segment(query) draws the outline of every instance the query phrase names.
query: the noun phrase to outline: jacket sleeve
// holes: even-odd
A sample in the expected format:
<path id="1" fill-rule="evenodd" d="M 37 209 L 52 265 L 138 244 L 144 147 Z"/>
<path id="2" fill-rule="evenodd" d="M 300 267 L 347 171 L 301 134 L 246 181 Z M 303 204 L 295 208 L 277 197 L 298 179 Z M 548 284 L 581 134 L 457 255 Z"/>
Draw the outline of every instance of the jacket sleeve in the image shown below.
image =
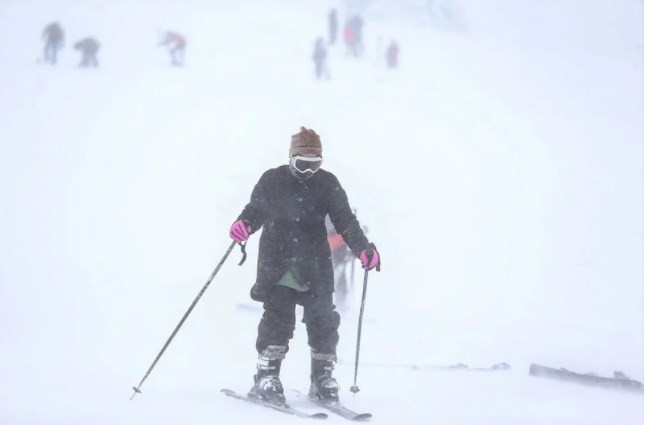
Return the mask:
<path id="1" fill-rule="evenodd" d="M 356 217 L 353 213 L 349 205 L 346 193 L 335 176 L 331 175 L 331 183 L 328 209 L 330 218 L 337 232 L 342 236 L 344 241 L 354 254 L 358 256 L 362 250 L 368 248 L 369 243 Z"/>
<path id="2" fill-rule="evenodd" d="M 269 187 L 270 189 L 270 169 L 262 175 L 252 192 L 250 202 L 247 204 L 238 218 L 244 220 L 250 224 L 253 233 L 260 229 L 268 217 L 268 213 L 270 204 Z"/>

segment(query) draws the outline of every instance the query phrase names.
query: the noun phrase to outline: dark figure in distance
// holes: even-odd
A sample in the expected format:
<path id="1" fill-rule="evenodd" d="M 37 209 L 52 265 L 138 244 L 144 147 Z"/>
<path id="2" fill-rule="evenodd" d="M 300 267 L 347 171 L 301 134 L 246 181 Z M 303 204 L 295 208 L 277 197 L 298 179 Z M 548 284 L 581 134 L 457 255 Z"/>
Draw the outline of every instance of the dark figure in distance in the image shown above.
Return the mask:
<path id="1" fill-rule="evenodd" d="M 329 75 L 326 62 L 327 54 L 327 50 L 323 39 L 319 37 L 316 41 L 312 58 L 315 64 L 315 74 L 317 79 L 323 78 L 328 79 Z"/>
<path id="2" fill-rule="evenodd" d="M 98 63 L 96 55 L 100 47 L 100 43 L 95 39 L 91 37 L 89 37 L 81 40 L 74 44 L 74 48 L 81 51 L 82 57 L 79 67 L 98 67 Z"/>
<path id="3" fill-rule="evenodd" d="M 386 51 L 386 61 L 388 69 L 393 69 L 398 67 L 398 61 L 399 53 L 400 49 L 396 41 L 392 40 L 389 45 Z"/>
<path id="4" fill-rule="evenodd" d="M 358 50 L 358 55 L 362 55 L 364 47 L 363 44 L 363 30 L 364 22 L 362 18 L 358 15 L 357 15 L 352 18 L 351 23 L 353 27 L 355 32 L 355 36 L 356 46 Z"/>
<path id="5" fill-rule="evenodd" d="M 171 59 L 171 65 L 176 66 L 182 66 L 184 63 L 185 50 L 186 46 L 186 42 L 185 38 L 181 35 L 177 33 L 173 32 L 167 32 L 162 41 L 158 44 L 164 46 L 168 46 Z"/>
<path id="6" fill-rule="evenodd" d="M 337 35 L 338 27 L 337 13 L 335 9 L 331 9 L 328 15 L 329 44 L 330 45 L 334 45 L 336 40 Z"/>
<path id="7" fill-rule="evenodd" d="M 63 48 L 64 40 L 64 31 L 57 21 L 46 26 L 43 31 L 42 37 L 45 42 L 44 51 L 44 62 L 50 62 L 52 65 L 56 63 L 58 50 Z"/>
<path id="8" fill-rule="evenodd" d="M 295 309 L 297 304 L 303 306 L 309 346 L 311 350 L 310 396 L 327 401 L 337 401 L 339 388 L 332 374 L 336 358 L 336 348 L 339 338 L 340 317 L 333 303 L 334 281 L 330 249 L 324 220 L 327 215 L 352 252 L 360 258 L 363 268 L 371 269 L 380 264 L 379 254 L 373 244 L 369 243 L 349 205 L 346 193 L 335 176 L 322 168 L 322 148 L 320 137 L 312 130 L 301 127 L 300 132 L 292 136 L 288 164 L 265 171 L 252 191 L 251 199 L 230 229 L 230 236 L 238 243 L 243 244 L 250 235 L 263 228 L 259 244 L 257 279 L 251 290 L 251 299 L 263 302 L 264 312 L 258 328 L 256 347 L 258 354 L 257 371 L 249 395 L 280 404 L 285 404 L 284 392 L 279 373 L 296 325 Z"/>

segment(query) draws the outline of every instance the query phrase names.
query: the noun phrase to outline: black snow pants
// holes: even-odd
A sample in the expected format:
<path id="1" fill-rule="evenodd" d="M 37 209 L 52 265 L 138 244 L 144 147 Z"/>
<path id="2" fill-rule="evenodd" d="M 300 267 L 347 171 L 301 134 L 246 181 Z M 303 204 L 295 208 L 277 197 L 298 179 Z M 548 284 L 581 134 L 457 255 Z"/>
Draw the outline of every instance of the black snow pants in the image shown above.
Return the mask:
<path id="1" fill-rule="evenodd" d="M 296 317 L 295 312 L 297 304 L 304 307 L 303 321 L 306 325 L 309 346 L 318 353 L 335 355 L 339 337 L 338 330 L 340 323 L 340 317 L 333 303 L 333 293 L 315 293 L 311 290 L 304 292 L 299 292 L 291 288 L 279 285 L 274 285 L 268 290 L 264 303 L 264 313 L 258 328 L 258 337 L 256 343 L 256 348 L 259 354 L 270 345 L 288 346 L 289 341 L 293 336 L 295 328 Z"/>

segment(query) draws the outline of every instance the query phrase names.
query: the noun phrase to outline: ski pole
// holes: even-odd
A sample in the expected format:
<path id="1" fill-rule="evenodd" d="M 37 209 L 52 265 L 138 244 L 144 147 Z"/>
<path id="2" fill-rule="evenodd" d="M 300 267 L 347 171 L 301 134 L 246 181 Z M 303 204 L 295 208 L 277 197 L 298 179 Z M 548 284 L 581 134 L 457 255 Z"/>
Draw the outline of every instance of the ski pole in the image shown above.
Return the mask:
<path id="1" fill-rule="evenodd" d="M 369 269 L 365 269 L 362 295 L 361 306 L 359 316 L 357 339 L 356 355 L 355 360 L 354 385 L 350 389 L 351 392 L 356 393 L 360 391 L 359 387 L 356 385 L 357 381 L 357 376 L 358 370 L 360 349 L 360 345 L 362 329 L 362 322 L 365 305 L 367 286 Z M 375 266 L 376 271 L 380 271 L 381 263 L 379 258 L 378 264 Z M 368 263 L 371 263 L 372 257 L 372 253 L 367 254 L 368 258 Z M 374 250 L 376 250 L 376 246 L 371 242 L 370 247 Z"/>
<path id="2" fill-rule="evenodd" d="M 134 392 L 130 400 L 132 400 L 136 394 L 142 392 L 140 388 L 157 363 L 187 318 L 208 287 L 215 276 L 235 246 L 236 242 L 234 240 L 231 244 L 223 257 L 210 276 L 208 280 L 202 288 L 195 299 L 174 330 L 153 362 L 141 381 L 138 386 L 132 387 Z M 242 250 L 244 254 L 244 260 L 247 254 L 244 251 L 244 245 L 242 245 Z"/>
<path id="3" fill-rule="evenodd" d="M 352 302 L 354 299 L 355 289 L 355 266 L 356 260 L 352 258 L 351 263 L 351 277 L 350 286 L 351 286 Z"/>
<path id="4" fill-rule="evenodd" d="M 360 390 L 356 384 L 357 380 L 357 375 L 358 369 L 360 348 L 360 344 L 362 328 L 362 322 L 365 304 L 368 278 L 368 270 L 365 270 L 364 277 L 362 297 L 359 318 L 358 326 L 357 343 L 355 361 L 354 384 L 350 389 L 351 392 L 356 393 L 360 391 Z"/>

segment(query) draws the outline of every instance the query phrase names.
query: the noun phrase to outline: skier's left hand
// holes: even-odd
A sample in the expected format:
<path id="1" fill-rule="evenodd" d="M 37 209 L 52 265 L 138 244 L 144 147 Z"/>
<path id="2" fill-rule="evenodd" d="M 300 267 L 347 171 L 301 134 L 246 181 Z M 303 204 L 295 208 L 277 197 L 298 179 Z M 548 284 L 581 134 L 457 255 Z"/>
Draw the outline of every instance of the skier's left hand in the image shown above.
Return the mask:
<path id="1" fill-rule="evenodd" d="M 380 265 L 380 257 L 378 252 L 374 246 L 366 249 L 360 252 L 359 258 L 361 262 L 362 268 L 367 269 L 365 270 L 370 270 Z"/>

